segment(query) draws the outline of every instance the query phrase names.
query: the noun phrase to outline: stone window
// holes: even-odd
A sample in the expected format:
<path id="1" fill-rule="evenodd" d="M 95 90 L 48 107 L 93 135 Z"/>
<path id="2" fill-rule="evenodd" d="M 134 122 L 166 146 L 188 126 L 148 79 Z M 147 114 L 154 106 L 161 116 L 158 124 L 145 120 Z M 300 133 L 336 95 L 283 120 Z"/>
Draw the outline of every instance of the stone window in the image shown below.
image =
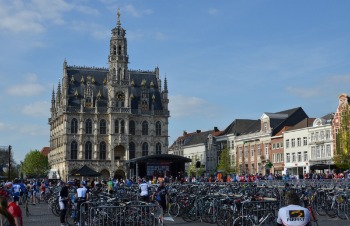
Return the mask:
<path id="1" fill-rule="evenodd" d="M 73 134 L 77 134 L 78 130 L 78 120 L 74 118 L 73 118 L 71 122 L 71 133 Z"/>
<path id="2" fill-rule="evenodd" d="M 99 156 L 101 160 L 105 160 L 106 158 L 106 143 L 105 142 L 101 142 L 100 145 L 100 156 Z"/>
<path id="3" fill-rule="evenodd" d="M 76 141 L 72 141 L 71 146 L 71 158 L 72 160 L 76 160 L 77 159 L 77 155 L 78 151 L 77 148 L 78 146 Z"/>

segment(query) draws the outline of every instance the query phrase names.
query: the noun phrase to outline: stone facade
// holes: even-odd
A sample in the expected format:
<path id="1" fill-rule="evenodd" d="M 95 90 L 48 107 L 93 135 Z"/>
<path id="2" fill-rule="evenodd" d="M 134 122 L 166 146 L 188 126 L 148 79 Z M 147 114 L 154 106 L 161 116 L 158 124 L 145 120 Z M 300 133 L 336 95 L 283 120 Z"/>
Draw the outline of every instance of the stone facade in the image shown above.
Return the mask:
<path id="1" fill-rule="evenodd" d="M 121 27 L 119 11 L 117 25 L 112 30 L 110 42 L 110 52 L 108 58 L 109 68 L 69 66 L 65 60 L 63 64 L 62 87 L 59 82 L 57 90 L 52 92 L 52 96 L 49 122 L 50 128 L 50 144 L 49 163 L 51 167 L 58 170 L 64 180 L 71 172 L 85 165 L 101 173 L 103 178 L 114 177 L 123 178 L 133 176 L 135 171 L 129 167 L 126 161 L 130 159 L 148 155 L 168 153 L 168 119 L 170 115 L 168 108 L 169 101 L 166 77 L 162 88 L 162 83 L 159 77 L 159 67 L 151 71 L 133 70 L 128 70 L 129 57 L 127 51 L 127 42 L 125 29 Z"/>

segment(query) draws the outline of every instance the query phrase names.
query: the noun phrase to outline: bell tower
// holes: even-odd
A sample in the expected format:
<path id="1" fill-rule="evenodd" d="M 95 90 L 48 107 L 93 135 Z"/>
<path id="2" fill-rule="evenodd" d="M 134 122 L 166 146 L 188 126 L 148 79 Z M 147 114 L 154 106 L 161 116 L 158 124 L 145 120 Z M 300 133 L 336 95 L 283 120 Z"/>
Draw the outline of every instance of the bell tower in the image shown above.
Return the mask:
<path id="1" fill-rule="evenodd" d="M 129 92 L 130 78 L 130 74 L 128 71 L 128 62 L 127 46 L 126 31 L 121 27 L 120 16 L 120 11 L 118 7 L 117 18 L 117 22 L 116 27 L 112 29 L 111 33 L 110 46 L 110 52 L 108 57 L 109 71 L 107 79 L 108 87 L 110 95 L 109 96 L 109 106 L 119 108 L 130 108 Z"/>
<path id="2" fill-rule="evenodd" d="M 128 62 L 127 45 L 127 40 L 125 36 L 126 32 L 121 26 L 120 17 L 120 11 L 118 8 L 117 17 L 117 23 L 116 27 L 112 29 L 112 35 L 110 41 L 110 53 L 108 58 L 109 68 L 109 80 L 117 83 L 118 84 L 122 84 L 121 81 L 129 81 L 130 77 L 128 73 L 128 66 L 129 60 Z"/>

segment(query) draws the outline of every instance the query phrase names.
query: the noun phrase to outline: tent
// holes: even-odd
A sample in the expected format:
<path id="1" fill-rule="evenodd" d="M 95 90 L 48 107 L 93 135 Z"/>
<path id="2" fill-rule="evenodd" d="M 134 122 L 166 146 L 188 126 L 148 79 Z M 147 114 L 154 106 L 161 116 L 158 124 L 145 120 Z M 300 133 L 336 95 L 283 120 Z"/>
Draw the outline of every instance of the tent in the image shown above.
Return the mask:
<path id="1" fill-rule="evenodd" d="M 101 175 L 101 173 L 97 172 L 89 167 L 85 165 L 84 166 L 70 174 L 70 176 L 77 176 L 86 177 L 84 176 L 91 177 L 97 177 Z"/>

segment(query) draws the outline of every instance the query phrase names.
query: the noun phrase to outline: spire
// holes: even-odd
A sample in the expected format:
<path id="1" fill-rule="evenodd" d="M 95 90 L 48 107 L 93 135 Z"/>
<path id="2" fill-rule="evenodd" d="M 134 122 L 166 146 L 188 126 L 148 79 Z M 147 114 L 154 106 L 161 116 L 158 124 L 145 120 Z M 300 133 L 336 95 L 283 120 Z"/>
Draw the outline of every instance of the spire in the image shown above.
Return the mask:
<path id="1" fill-rule="evenodd" d="M 121 26 L 120 17 L 120 9 L 118 6 L 117 17 L 117 26 Z"/>
<path id="2" fill-rule="evenodd" d="M 51 102 L 52 108 L 54 108 L 55 102 L 55 94 L 54 87 L 53 85 L 52 96 Z"/>
<path id="3" fill-rule="evenodd" d="M 56 99 L 57 106 L 60 106 L 61 94 L 61 84 L 59 79 L 59 83 L 58 83 Z"/>
<path id="4" fill-rule="evenodd" d="M 165 74 L 164 85 L 164 92 L 168 92 L 168 88 L 166 75 Z"/>

